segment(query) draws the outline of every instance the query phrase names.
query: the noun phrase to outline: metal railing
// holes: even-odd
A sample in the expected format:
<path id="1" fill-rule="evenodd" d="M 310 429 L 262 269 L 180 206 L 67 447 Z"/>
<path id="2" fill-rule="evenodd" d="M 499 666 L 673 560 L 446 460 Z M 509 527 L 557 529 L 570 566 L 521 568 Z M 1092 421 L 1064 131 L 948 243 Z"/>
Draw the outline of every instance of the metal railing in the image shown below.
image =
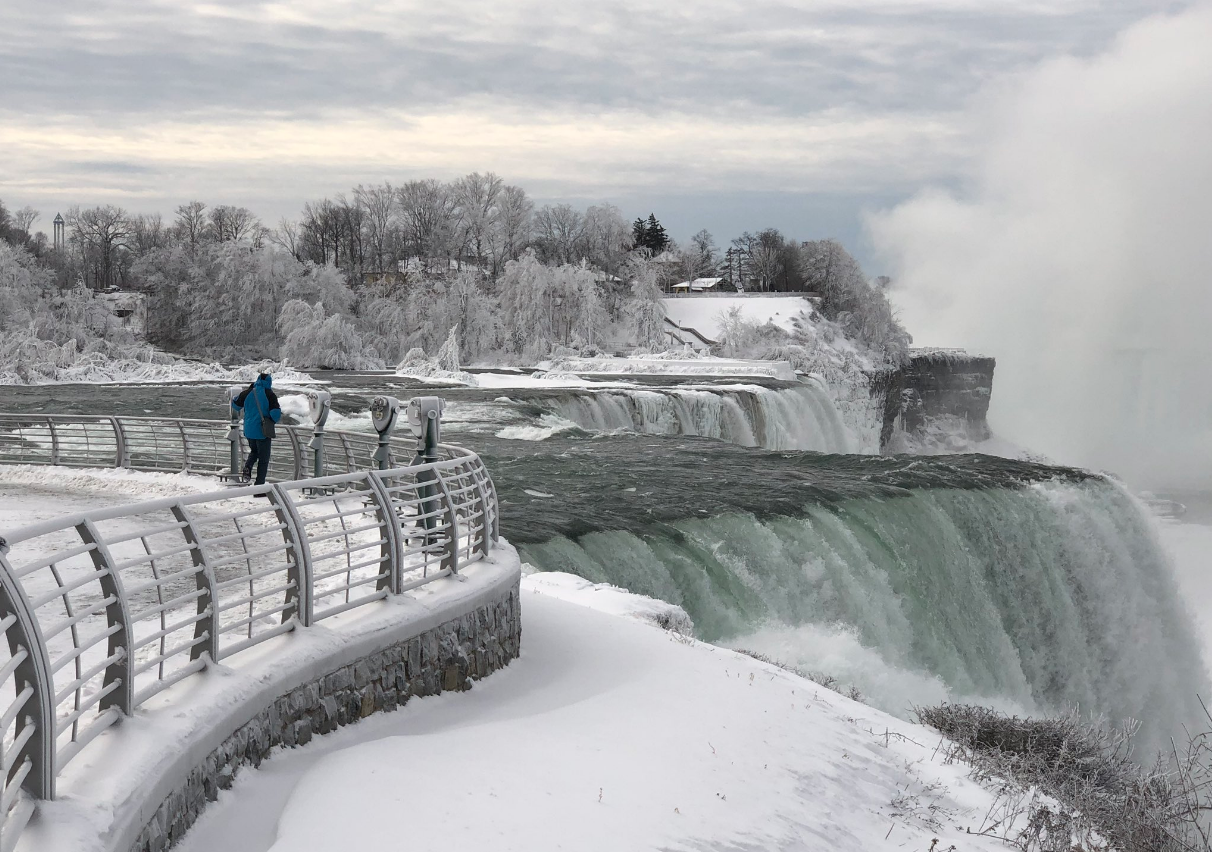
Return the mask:
<path id="1" fill-rule="evenodd" d="M 0 543 L 0 628 L 8 642 L 0 644 L 0 788 L 0 850 L 10 851 L 39 799 L 54 799 L 57 774 L 97 735 L 160 692 L 196 672 L 273 637 L 445 577 L 488 554 L 499 535 L 499 516 L 494 483 L 476 453 L 442 444 L 435 448 L 436 461 L 403 468 L 372 470 L 141 503 L 71 516 L 4 533 Z M 25 418 L 21 424 L 43 423 L 41 463 L 91 463 L 142 460 L 142 469 L 158 470 L 160 446 L 149 451 L 143 434 L 124 418 Z M 213 432 L 180 430 L 180 443 L 159 445 L 165 450 L 185 447 L 191 465 L 219 465 L 205 451 Z M 336 463 L 363 463 L 362 447 Z M 225 440 L 212 442 L 227 463 Z"/>
<path id="2" fill-rule="evenodd" d="M 208 474 L 238 473 L 231 466 L 231 443 L 235 440 L 238 458 L 248 457 L 248 441 L 226 421 L 78 415 L 37 415 L 0 413 L 0 464 L 57 465 L 93 468 L 125 468 L 139 471 Z M 379 445 L 379 437 L 372 433 L 330 431 L 322 433 L 325 440 L 321 453 L 323 474 L 328 476 L 355 472 L 376 466 L 373 457 Z M 314 475 L 314 450 L 309 447 L 315 433 L 312 427 L 279 424 L 269 470 L 271 480 L 295 480 Z M 394 457 L 411 459 L 415 441 L 400 437 L 389 438 Z"/>

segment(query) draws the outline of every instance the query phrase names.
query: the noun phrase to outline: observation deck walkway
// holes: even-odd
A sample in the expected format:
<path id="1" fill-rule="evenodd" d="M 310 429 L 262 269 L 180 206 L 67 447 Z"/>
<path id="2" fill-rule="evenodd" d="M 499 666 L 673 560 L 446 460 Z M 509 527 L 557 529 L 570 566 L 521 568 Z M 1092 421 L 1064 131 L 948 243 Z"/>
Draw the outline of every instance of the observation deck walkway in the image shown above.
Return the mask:
<path id="1" fill-rule="evenodd" d="M 284 634 L 303 632 L 328 619 L 458 577 L 463 568 L 489 558 L 499 540 L 499 510 L 493 481 L 477 453 L 437 441 L 441 401 L 427 400 L 437 412 L 417 425 L 420 442 L 390 435 L 404 408 L 391 398 L 379 398 L 371 413 L 379 435 L 323 431 L 326 407 L 311 428 L 280 425 L 270 474 L 281 481 L 83 512 L 15 530 L 0 530 L 0 664 L 0 852 L 13 851 L 41 802 L 57 799 L 57 778 L 101 734 L 177 684 Z M 234 476 L 248 447 L 233 422 L 117 417 L 0 414 L 0 464 L 59 465 Z M 469 666 L 470 676 L 481 676 L 516 655 L 516 647 L 491 666 Z"/>

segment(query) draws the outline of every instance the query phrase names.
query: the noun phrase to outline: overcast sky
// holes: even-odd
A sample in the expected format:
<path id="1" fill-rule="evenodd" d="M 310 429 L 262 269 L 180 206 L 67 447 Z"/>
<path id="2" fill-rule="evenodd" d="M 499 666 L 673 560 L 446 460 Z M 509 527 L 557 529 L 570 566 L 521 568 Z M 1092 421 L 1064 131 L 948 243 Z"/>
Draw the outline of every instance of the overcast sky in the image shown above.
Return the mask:
<path id="1" fill-rule="evenodd" d="M 0 4 L 0 196 L 10 208 L 32 205 L 43 212 L 40 228 L 69 204 L 113 203 L 134 211 L 166 213 L 187 199 L 249 206 L 268 223 L 296 215 L 303 202 L 367 183 L 491 170 L 524 187 L 539 201 L 615 202 L 629 218 L 653 211 L 679 240 L 706 226 L 722 244 L 743 230 L 775 225 L 798 239 L 837 235 L 861 253 L 861 212 L 897 202 L 927 184 L 958 184 L 972 156 L 969 102 L 975 94 L 1059 54 L 1089 55 L 1106 48 L 1116 32 L 1144 16 L 1186 4 L 1113 0 L 874 0 L 775 2 L 767 0 L 692 0 L 680 3 L 603 0 L 380 0 L 294 0 L 270 4 L 243 0 L 3 0 Z"/>

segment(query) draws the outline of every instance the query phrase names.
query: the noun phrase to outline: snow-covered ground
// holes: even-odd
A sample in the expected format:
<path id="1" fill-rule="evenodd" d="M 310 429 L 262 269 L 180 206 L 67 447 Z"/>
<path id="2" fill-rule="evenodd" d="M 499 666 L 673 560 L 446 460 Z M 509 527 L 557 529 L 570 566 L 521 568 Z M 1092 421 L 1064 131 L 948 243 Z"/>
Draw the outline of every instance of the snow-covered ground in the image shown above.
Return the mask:
<path id="1" fill-rule="evenodd" d="M 569 373 L 581 375 L 629 375 L 683 376 L 766 377 L 795 382 L 796 375 L 790 364 L 784 361 L 768 361 L 712 357 L 690 358 L 675 358 L 632 357 L 622 358 L 598 357 L 594 358 L 575 358 L 540 363 L 538 367 L 558 373 Z"/>
<path id="2" fill-rule="evenodd" d="M 792 320 L 812 307 L 803 296 L 738 296 L 682 296 L 666 297 L 663 301 L 667 316 L 680 326 L 694 329 L 712 340 L 719 340 L 722 315 L 733 308 L 739 308 L 745 320 L 761 324 L 772 322 L 787 331 L 793 330 Z"/>
<path id="3" fill-rule="evenodd" d="M 5 532 L 62 516 L 101 508 L 160 498 L 213 491 L 222 487 L 215 478 L 183 474 L 148 473 L 121 469 L 81 469 L 25 465 L 16 466 L 0 465 L 0 536 Z"/>
<path id="4" fill-rule="evenodd" d="M 594 610 L 602 601 L 618 612 L 621 594 L 545 576 L 523 580 L 523 648 L 521 658 L 466 693 L 419 700 L 297 749 L 277 754 L 260 771 L 244 773 L 177 848 L 183 852 L 229 849 L 304 852 L 366 848 L 400 848 L 468 850 L 775 849 L 825 850 L 928 849 L 935 836 L 964 850 L 1005 849 L 995 838 L 969 836 L 965 829 L 979 830 L 991 803 L 990 795 L 966 778 L 964 767 L 945 763 L 937 734 L 866 707 L 775 667 L 629 617 Z"/>
<path id="5" fill-rule="evenodd" d="M 0 365 L 0 384 L 158 384 L 196 382 L 223 382 L 244 383 L 254 380 L 263 365 L 225 366 L 217 363 L 180 360 L 147 348 L 147 352 L 156 354 L 154 359 L 110 358 L 98 353 L 83 355 L 64 367 L 52 364 L 28 365 L 29 369 L 22 370 L 20 365 Z M 307 385 L 320 383 L 308 374 L 282 365 L 268 365 L 278 384 Z"/>

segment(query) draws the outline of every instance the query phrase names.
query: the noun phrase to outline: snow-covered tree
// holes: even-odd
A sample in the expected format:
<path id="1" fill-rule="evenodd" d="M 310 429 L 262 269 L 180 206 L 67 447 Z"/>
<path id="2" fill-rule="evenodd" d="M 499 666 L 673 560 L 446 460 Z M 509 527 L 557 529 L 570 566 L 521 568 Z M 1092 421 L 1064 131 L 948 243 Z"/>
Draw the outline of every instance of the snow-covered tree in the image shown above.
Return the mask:
<path id="1" fill-rule="evenodd" d="M 553 346 L 597 346 L 609 324 L 594 271 L 585 266 L 568 264 L 554 267 L 544 266 L 532 251 L 520 259 L 507 264 L 499 284 L 506 347 L 530 360 L 548 355 Z"/>
<path id="2" fill-rule="evenodd" d="M 447 337 L 437 354 L 437 364 L 441 369 L 456 373 L 461 371 L 459 353 L 460 355 L 458 332 L 457 326 L 451 328 Z"/>
<path id="3" fill-rule="evenodd" d="M 891 363 L 898 364 L 907 360 L 909 345 L 912 339 L 897 319 L 884 291 L 869 281 L 857 261 L 835 240 L 804 242 L 800 248 L 801 268 L 808 287 L 822 294 L 821 312 L 827 318 L 834 321 L 851 337 L 867 345 Z"/>
<path id="4" fill-rule="evenodd" d="M 383 367 L 383 361 L 367 348 L 353 323 L 346 317 L 339 315 L 327 315 L 323 304 L 310 305 L 301 300 L 291 300 L 284 305 L 278 323 L 283 338 L 282 357 L 285 362 L 295 367 L 333 369 L 374 369 Z"/>
<path id="5" fill-rule="evenodd" d="M 628 262 L 626 273 L 631 278 L 630 297 L 624 308 L 629 333 L 639 348 L 654 349 L 662 346 L 665 340 L 665 320 L 666 312 L 655 266 L 645 252 L 636 252 Z"/>
<path id="6" fill-rule="evenodd" d="M 560 204 L 552 206 L 545 206 L 537 211 L 534 217 L 535 239 L 535 248 L 542 260 L 552 264 L 569 264 L 579 261 L 586 256 L 586 227 L 585 216 L 569 204 Z"/>

